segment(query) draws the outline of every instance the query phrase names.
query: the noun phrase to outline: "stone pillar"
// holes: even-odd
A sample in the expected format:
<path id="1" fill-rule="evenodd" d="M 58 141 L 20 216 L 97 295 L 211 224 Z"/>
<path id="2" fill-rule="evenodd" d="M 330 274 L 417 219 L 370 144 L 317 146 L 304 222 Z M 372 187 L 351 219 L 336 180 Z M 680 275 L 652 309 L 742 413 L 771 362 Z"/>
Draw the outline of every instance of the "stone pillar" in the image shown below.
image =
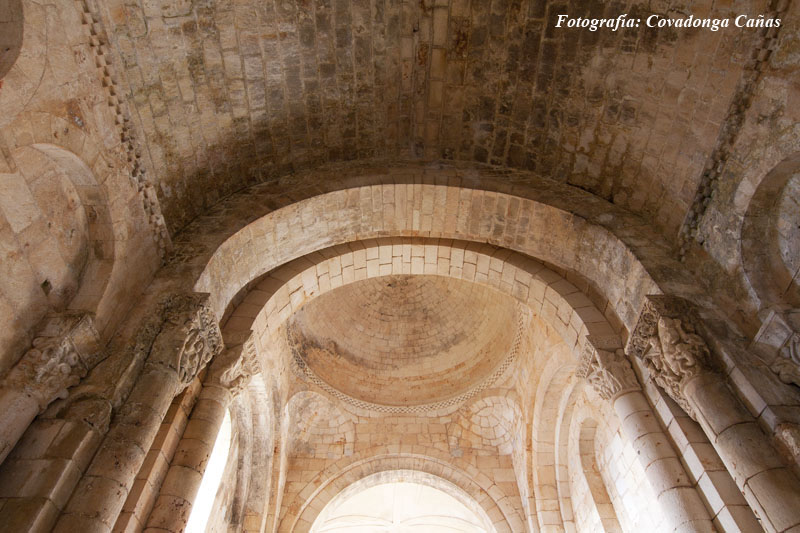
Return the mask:
<path id="1" fill-rule="evenodd" d="M 43 412 L 48 405 L 58 398 L 66 398 L 68 388 L 77 384 L 102 358 L 99 337 L 94 327 L 92 316 L 85 313 L 66 313 L 49 317 L 33 342 L 33 346 L 12 369 L 0 385 L 0 464 L 4 461 L 10 451 L 37 415 Z"/>
<path id="2" fill-rule="evenodd" d="M 707 510 L 688 477 L 668 438 L 661 428 L 641 388 L 630 364 L 621 349 L 610 351 L 594 348 L 588 343 L 577 375 L 585 378 L 602 399 L 611 401 L 620 420 L 624 434 L 632 444 L 645 470 L 647 478 L 661 507 L 670 530 L 674 532 L 714 532 L 714 527 Z"/>
<path id="3" fill-rule="evenodd" d="M 154 505 L 157 495 L 187 424 L 189 416 L 200 393 L 206 373 L 202 371 L 185 390 L 174 398 L 151 446 L 129 492 L 121 513 L 117 518 L 113 531 L 114 533 L 133 532 L 141 531 Z"/>
<path id="4" fill-rule="evenodd" d="M 176 451 L 144 531 L 150 533 L 168 531 L 178 533 L 185 529 L 195 499 L 224 417 L 232 399 L 243 390 L 250 378 L 257 370 L 257 360 L 254 341 L 250 337 L 244 344 L 228 349 L 212 363 L 210 371 Z"/>
<path id="5" fill-rule="evenodd" d="M 724 376 L 714 370 L 708 347 L 693 325 L 697 320 L 691 313 L 687 303 L 679 299 L 660 296 L 650 296 L 643 310 L 628 345 L 628 354 L 641 358 L 656 383 L 661 387 L 694 419 L 700 424 L 752 509 L 760 519 L 765 531 L 781 532 L 800 525 L 800 480 L 784 464 L 772 442 L 728 385 Z"/>
<path id="6" fill-rule="evenodd" d="M 59 532 L 109 532 L 121 511 L 134 480 L 142 465 L 165 415 L 175 395 L 188 385 L 211 358 L 220 351 L 222 344 L 219 328 L 207 302 L 209 296 L 200 294 L 174 295 L 163 304 L 164 321 L 150 346 L 144 367 L 124 405 L 117 412 L 112 426 L 84 476 L 80 481 L 54 529 Z"/>

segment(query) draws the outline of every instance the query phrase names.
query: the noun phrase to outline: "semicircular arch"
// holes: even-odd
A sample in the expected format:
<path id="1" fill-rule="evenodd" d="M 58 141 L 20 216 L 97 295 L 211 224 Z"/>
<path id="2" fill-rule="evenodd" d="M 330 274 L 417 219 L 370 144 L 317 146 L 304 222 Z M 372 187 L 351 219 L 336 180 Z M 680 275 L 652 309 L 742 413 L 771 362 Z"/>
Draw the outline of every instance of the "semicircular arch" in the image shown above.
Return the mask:
<path id="1" fill-rule="evenodd" d="M 741 253 L 743 269 L 752 288 L 760 302 L 760 307 L 783 306 L 800 307 L 800 223 L 797 213 L 800 209 L 797 204 L 800 199 L 800 151 L 780 162 L 760 181 L 747 207 L 742 226 Z"/>
<path id="2" fill-rule="evenodd" d="M 398 469 L 379 472 L 364 477 L 345 488 L 329 501 L 317 517 L 312 527 L 313 532 L 318 525 L 323 525 L 330 515 L 335 511 L 337 506 L 355 497 L 362 492 L 378 486 L 398 483 L 420 485 L 431 488 L 454 499 L 470 512 L 479 523 L 469 525 L 479 526 L 487 533 L 495 533 L 495 529 L 485 509 L 461 488 L 440 476 L 417 470 L 404 470 Z M 453 524 L 456 528 L 464 523 L 453 519 Z M 446 515 L 439 515 L 438 518 L 446 518 Z"/>
<path id="3" fill-rule="evenodd" d="M 107 287 L 113 266 L 115 253 L 115 242 L 113 236 L 113 223 L 108 198 L 93 172 L 80 157 L 72 152 L 53 144 L 39 143 L 17 149 L 17 153 L 35 151 L 49 161 L 51 165 L 60 169 L 70 181 L 80 199 L 83 208 L 86 212 L 89 238 L 89 259 L 83 281 L 78 292 L 69 304 L 70 308 L 95 311 Z"/>
<path id="4" fill-rule="evenodd" d="M 282 327 L 291 316 L 314 299 L 339 287 L 362 280 L 384 276 L 416 273 L 443 276 L 486 285 L 515 299 L 534 316 L 539 316 L 554 328 L 565 344 L 575 354 L 581 353 L 588 335 L 599 337 L 618 336 L 613 328 L 587 297 L 568 281 L 541 263 L 516 253 L 489 245 L 438 239 L 390 238 L 350 243 L 313 253 L 292 262 L 268 274 L 252 286 L 250 291 L 236 300 L 222 327 L 224 337 L 239 336 L 253 330 L 260 353 L 265 353 L 270 345 L 274 345 Z M 434 404 L 413 406 L 413 409 L 444 413 L 451 411 L 490 386 L 515 361 L 521 345 L 524 326 L 520 324 L 517 329 L 518 334 L 508 355 L 490 377 L 464 394 Z M 341 393 L 339 399 L 349 402 L 353 408 L 367 410 L 385 407 L 355 400 Z M 337 390 L 328 390 L 322 380 L 315 379 L 312 370 L 298 360 L 297 365 L 312 381 L 331 394 L 337 395 Z"/>
<path id="5" fill-rule="evenodd" d="M 7 254 L 1 286 L 4 298 L 10 300 L 13 311 L 7 321 L 14 324 L 0 342 L 4 356 L 0 362 L 0 371 L 14 363 L 42 318 L 49 313 L 58 313 L 68 310 L 96 313 L 101 299 L 107 288 L 114 263 L 114 244 L 110 211 L 106 196 L 91 169 L 73 152 L 52 144 L 33 144 L 15 148 L 11 152 L 14 162 L 13 172 L 1 175 L 6 188 L 0 203 L 0 218 L 10 239 L 6 239 Z"/>
<path id="6" fill-rule="evenodd" d="M 632 330 L 646 295 L 663 292 L 632 249 L 642 252 L 654 273 L 662 274 L 660 284 L 681 296 L 690 291 L 693 301 L 708 301 L 685 270 L 669 258 L 668 248 L 657 246 L 658 240 L 631 216 L 572 190 L 562 191 L 572 202 L 561 202 L 550 183 L 528 188 L 512 188 L 489 175 L 479 181 L 481 189 L 475 188 L 476 181 L 451 170 L 442 174 L 449 179 L 441 184 L 430 178 L 429 183 L 384 183 L 392 174 L 351 175 L 348 182 L 361 181 L 371 184 L 319 193 L 319 189 L 300 188 L 303 199 L 296 201 L 271 197 L 265 191 L 262 205 L 258 188 L 253 188 L 251 197 L 232 199 L 221 211 L 188 226 L 187 233 L 174 239 L 178 253 L 173 268 L 189 266 L 198 276 L 191 290 L 211 293 L 212 306 L 220 319 L 236 294 L 251 281 L 284 264 L 321 249 L 360 240 L 390 236 L 412 236 L 453 239 L 501 246 L 577 274 L 601 290 L 612 311 L 627 328 Z M 189 237 L 206 229 L 201 243 Z M 615 235 L 616 231 L 626 238 L 625 243 Z M 342 187 L 341 181 L 326 188 Z M 405 179 L 412 180 L 413 167 Z M 513 192 L 495 192 L 493 188 Z"/>
<path id="7" fill-rule="evenodd" d="M 497 517 L 493 523 L 497 533 L 519 531 L 523 522 L 517 511 L 509 503 L 509 498 L 496 498 L 492 496 L 492 481 L 482 473 L 472 476 L 467 472 L 475 470 L 458 458 L 454 458 L 440 450 L 432 448 L 416 449 L 412 452 L 410 445 L 407 450 L 401 448 L 400 452 L 387 454 L 382 447 L 357 452 L 352 456 L 341 459 L 321 472 L 290 502 L 285 503 L 283 515 L 277 532 L 306 531 L 311 527 L 321 510 L 342 490 L 366 477 L 377 473 L 394 470 L 418 471 L 437 476 L 451 483 L 462 490 L 471 498 L 480 504 L 487 515 Z"/>
<path id="8" fill-rule="evenodd" d="M 40 160 L 32 174 L 42 171 L 42 161 L 69 177 L 91 216 L 90 224 L 91 254 L 97 258 L 94 266 L 90 265 L 85 280 L 91 280 L 70 303 L 70 309 L 93 312 L 95 316 L 95 325 L 102 338 L 108 336 L 126 315 L 119 312 L 120 305 L 128 305 L 132 294 L 139 289 L 137 283 L 144 281 L 148 275 L 146 268 L 133 274 L 124 262 L 116 261 L 117 257 L 133 253 L 131 248 L 136 247 L 135 253 L 145 253 L 148 237 L 132 231 L 137 220 L 143 221 L 144 213 L 139 213 L 126 198 L 137 193 L 126 172 L 122 171 L 118 161 L 86 131 L 70 122 L 68 118 L 44 111 L 27 111 L 18 116 L 19 121 L 47 126 L 35 128 L 34 139 L 26 138 L 24 142 L 8 146 L 12 156 L 11 161 L 17 169 L 26 164 L 17 160 L 20 153 L 34 154 L 34 158 Z M 157 267 L 156 262 L 147 259 L 153 273 Z"/>

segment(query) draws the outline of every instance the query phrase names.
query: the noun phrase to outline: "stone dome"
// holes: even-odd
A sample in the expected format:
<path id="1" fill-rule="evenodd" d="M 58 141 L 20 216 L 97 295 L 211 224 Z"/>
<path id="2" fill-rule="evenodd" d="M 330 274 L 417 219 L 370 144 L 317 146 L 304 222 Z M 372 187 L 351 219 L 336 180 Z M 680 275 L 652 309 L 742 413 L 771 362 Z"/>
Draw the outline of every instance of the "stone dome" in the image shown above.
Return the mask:
<path id="1" fill-rule="evenodd" d="M 289 332 L 293 345 L 308 367 L 333 388 L 357 399 L 383 405 L 417 405 L 441 401 L 462 393 L 479 384 L 505 359 L 511 348 L 517 323 L 515 302 L 511 298 L 488 287 L 460 280 L 434 276 L 395 275 L 360 281 L 325 294 L 304 306 L 290 321 Z"/>

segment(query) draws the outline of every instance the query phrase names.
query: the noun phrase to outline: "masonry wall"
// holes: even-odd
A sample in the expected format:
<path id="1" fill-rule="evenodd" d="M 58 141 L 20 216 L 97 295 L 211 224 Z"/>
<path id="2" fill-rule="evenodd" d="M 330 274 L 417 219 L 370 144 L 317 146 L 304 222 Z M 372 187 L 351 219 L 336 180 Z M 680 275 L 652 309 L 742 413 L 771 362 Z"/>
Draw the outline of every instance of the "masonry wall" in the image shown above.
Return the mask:
<path id="1" fill-rule="evenodd" d="M 92 20 L 85 21 L 79 1 L 46 5 L 24 2 L 24 18 L 13 18 L 26 35 L 19 56 L 0 81 L 0 174 L 4 183 L 0 212 L 0 237 L 9 260 L 4 260 L 0 296 L 0 318 L 12 327 L 4 329 L 0 343 L 0 373 L 7 371 L 29 345 L 39 322 L 46 314 L 70 308 L 94 312 L 99 331 L 107 341 L 144 285 L 148 284 L 160 262 L 155 237 L 147 218 L 152 215 L 135 180 L 126 153 L 126 129 L 115 99 L 109 96 L 108 78 L 103 45 L 92 38 Z"/>
<path id="2" fill-rule="evenodd" d="M 597 422 L 592 453 L 619 526 L 628 530 L 664 528 L 663 516 L 642 511 L 654 507 L 645 474 L 610 407 L 588 393 L 574 376 L 575 357 L 589 333 L 628 339 L 647 295 L 659 291 L 699 301 L 716 365 L 765 443 L 776 447 L 774 463 L 800 469 L 800 398 L 796 366 L 774 367 L 797 356 L 797 275 L 798 39 L 794 31 L 691 33 L 624 31 L 610 35 L 553 32 L 555 12 L 612 16 L 623 6 L 605 2 L 471 1 L 278 3 L 118 2 L 68 1 L 49 4 L 0 0 L 0 322 L 0 378 L 30 350 L 45 318 L 69 311 L 90 314 L 101 346 L 93 367 L 49 396 L 0 469 L 0 523 L 46 529 L 58 520 L 97 452 L 107 473 L 130 469 L 131 501 L 124 504 L 120 527 L 145 521 L 189 409 L 179 398 L 158 421 L 125 404 L 141 377 L 160 303 L 168 296 L 207 290 L 216 319 L 245 331 L 257 324 L 263 395 L 258 397 L 219 502 L 248 531 L 306 526 L 325 501 L 308 499 L 329 478 L 337 481 L 321 492 L 327 498 L 357 477 L 335 476 L 353 466 L 362 475 L 400 466 L 433 470 L 466 487 L 496 523 L 513 530 L 585 529 L 610 520 L 609 506 L 592 492 L 577 424 L 581 413 Z M 312 291 L 385 274 L 447 275 L 500 287 L 533 305 L 537 316 L 526 326 L 524 356 L 480 393 L 431 413 L 373 413 L 297 376 L 274 333 Z M 708 437 L 637 368 L 649 399 L 717 529 L 727 531 L 756 520 Z M 312 272 L 281 292 L 265 311 L 265 274 L 300 257 L 331 250 L 340 255 L 292 264 L 292 275 Z M 103 436 L 121 420 L 154 428 L 154 438 L 123 450 L 119 467 Z M 747 8 L 781 15 L 787 28 L 798 24 L 798 2 L 754 2 Z M 541 258 L 532 271 L 502 261 L 511 251 Z M 644 16 L 661 7 L 632 1 L 627 8 Z M 734 7 L 714 3 L 707 16 L 728 17 Z M 765 191 L 781 199 L 774 207 L 758 203 Z M 454 241 L 480 243 L 467 252 Z M 13 390 L 26 395 L 33 378 Z M 239 468 L 241 456 L 258 468 Z M 770 326 L 786 325 L 780 338 Z"/>

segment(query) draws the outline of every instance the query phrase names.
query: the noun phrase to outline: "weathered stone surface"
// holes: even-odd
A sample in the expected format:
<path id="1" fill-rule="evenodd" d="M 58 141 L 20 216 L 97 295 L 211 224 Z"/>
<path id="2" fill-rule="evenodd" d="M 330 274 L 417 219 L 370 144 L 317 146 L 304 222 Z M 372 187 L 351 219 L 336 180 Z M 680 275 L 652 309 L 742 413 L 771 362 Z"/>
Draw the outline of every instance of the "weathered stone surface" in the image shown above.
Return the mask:
<path id="1" fill-rule="evenodd" d="M 0 394 L 6 406 L 0 418 L 0 463 L 4 459 L 36 415 L 44 411 L 49 404 L 58 398 L 67 399 L 68 389 L 79 383 L 80 379 L 104 357 L 92 316 L 85 313 L 63 313 L 46 319 L 31 347 L 0 383 Z"/>
<path id="2" fill-rule="evenodd" d="M 130 0 L 45 2 L 0 0 L 0 323 L 0 431 L 14 430 L 0 468 L 0 526 L 22 531 L 179 531 L 185 527 L 215 446 L 229 447 L 218 488 L 213 486 L 209 531 L 310 531 L 342 500 L 376 484 L 406 480 L 444 491 L 466 505 L 484 531 L 784 531 L 800 527 L 798 352 L 800 251 L 800 83 L 800 3 L 535 0 Z M 742 13 L 756 21 L 780 16 L 781 27 L 735 28 L 558 28 L 559 17 L 730 18 Z M 39 334 L 52 316 L 95 316 L 91 334 Z"/>
<path id="3" fill-rule="evenodd" d="M 644 27 L 602 33 L 554 27 L 556 13 L 613 18 L 624 11 L 622 4 L 566 2 L 548 8 L 539 0 L 490 4 L 450 0 L 432 3 L 328 2 L 262 4 L 258 2 L 206 6 L 168 2 L 163 10 L 139 4 L 103 18 L 110 40 L 120 57 L 128 94 L 155 167 L 165 169 L 157 188 L 170 229 L 177 230 L 208 205 L 236 189 L 325 162 L 358 158 L 411 155 L 429 159 L 458 159 L 533 170 L 544 176 L 575 184 L 649 217 L 673 238 L 700 178 L 749 59 L 744 51 L 763 45 L 758 32 L 739 30 L 682 32 Z M 626 12 L 643 19 L 662 8 L 637 1 Z M 702 15 L 720 19 L 736 15 L 732 7 L 715 5 Z M 173 62 L 171 49 L 192 50 Z"/>

